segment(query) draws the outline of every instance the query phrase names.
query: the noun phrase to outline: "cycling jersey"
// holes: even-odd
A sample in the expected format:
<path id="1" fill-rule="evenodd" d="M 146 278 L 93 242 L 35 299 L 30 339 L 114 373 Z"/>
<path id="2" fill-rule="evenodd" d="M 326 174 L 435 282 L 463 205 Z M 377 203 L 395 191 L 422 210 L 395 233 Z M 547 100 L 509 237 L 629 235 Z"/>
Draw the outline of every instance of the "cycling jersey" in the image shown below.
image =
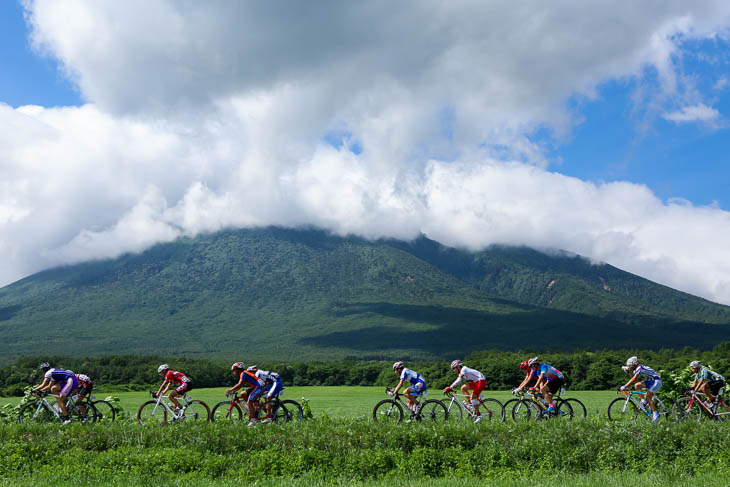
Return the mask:
<path id="1" fill-rule="evenodd" d="M 72 371 L 58 368 L 52 368 L 45 373 L 45 378 L 49 379 L 58 384 L 69 381 L 67 379 L 73 378 L 77 380 L 75 375 Z"/>
<path id="2" fill-rule="evenodd" d="M 711 370 L 707 367 L 703 366 L 699 372 L 695 376 L 695 381 L 704 380 L 709 380 L 724 381 L 724 377 L 721 375 Z"/>
<path id="3" fill-rule="evenodd" d="M 165 381 L 177 384 L 189 383 L 191 381 L 186 375 L 181 372 L 170 370 L 169 369 L 165 376 Z"/>
<path id="4" fill-rule="evenodd" d="M 407 381 L 414 385 L 418 384 L 420 382 L 425 382 L 420 374 L 410 369 L 404 368 L 400 376 L 400 380 Z"/>
<path id="5" fill-rule="evenodd" d="M 470 383 L 473 382 L 485 381 L 485 377 L 480 371 L 463 366 L 462 367 L 458 377 L 451 386 L 452 388 L 456 386 L 463 379 Z"/>
<path id="6" fill-rule="evenodd" d="M 242 371 L 240 378 L 241 382 L 243 382 L 244 386 L 248 386 L 252 388 L 249 394 L 248 399 L 249 401 L 253 401 L 258 398 L 262 391 L 265 383 L 263 379 L 258 378 L 254 373 L 246 371 Z"/>
<path id="7" fill-rule="evenodd" d="M 92 381 L 90 377 L 84 374 L 76 374 L 77 377 L 80 383 L 85 386 L 92 385 Z"/>
<path id="8" fill-rule="evenodd" d="M 280 377 L 278 373 L 274 372 L 267 371 L 261 370 L 256 370 L 255 376 L 265 382 L 271 383 L 275 383 L 276 381 L 280 381 Z"/>
<path id="9" fill-rule="evenodd" d="M 557 369 L 545 363 L 546 364 L 540 364 L 539 370 L 534 371 L 532 375 L 538 378 L 542 373 L 548 382 L 557 379 L 564 380 L 563 374 Z"/>
<path id="10" fill-rule="evenodd" d="M 262 370 L 258 370 L 255 374 L 259 379 L 264 380 L 265 386 L 264 392 L 266 392 L 269 399 L 276 397 L 280 394 L 283 389 L 283 384 L 278 373 L 274 372 L 266 371 Z"/>
<path id="11" fill-rule="evenodd" d="M 80 384 L 78 391 L 79 397 L 84 397 L 90 394 L 93 389 L 93 384 L 91 379 L 87 375 L 83 374 L 75 374 Z"/>
<path id="12" fill-rule="evenodd" d="M 646 382 L 649 382 L 661 379 L 659 374 L 653 369 L 647 366 L 643 365 L 639 365 L 634 371 L 634 375 L 638 375 L 639 380 Z"/>

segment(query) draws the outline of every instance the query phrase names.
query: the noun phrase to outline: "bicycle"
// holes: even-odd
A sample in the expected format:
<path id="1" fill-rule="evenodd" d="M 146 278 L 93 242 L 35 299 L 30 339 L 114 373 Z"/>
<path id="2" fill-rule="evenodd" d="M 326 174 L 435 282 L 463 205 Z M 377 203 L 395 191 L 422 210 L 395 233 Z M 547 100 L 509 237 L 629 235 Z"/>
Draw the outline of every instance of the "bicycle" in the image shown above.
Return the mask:
<path id="1" fill-rule="evenodd" d="M 557 419 L 567 421 L 571 421 L 574 415 L 574 411 L 571 405 L 565 399 L 553 398 L 554 408 L 552 411 L 548 411 L 549 406 L 542 394 L 532 391 L 513 391 L 514 395 L 518 396 L 517 400 L 512 409 L 511 413 L 513 421 L 529 421 L 534 416 L 534 420 Z"/>
<path id="2" fill-rule="evenodd" d="M 115 421 L 116 415 L 116 411 L 111 402 L 104 400 L 97 400 L 95 395 L 92 394 L 76 404 L 85 405 L 91 404 L 97 411 L 97 417 L 96 422 L 103 423 L 111 423 Z"/>
<path id="3" fill-rule="evenodd" d="M 634 422 L 640 417 L 651 421 L 653 412 L 647 403 L 638 401 L 635 396 L 639 395 L 643 397 L 646 392 L 642 391 L 627 390 L 621 391 L 620 389 L 616 392 L 624 397 L 614 399 L 608 406 L 608 414 L 609 420 L 619 422 Z M 666 417 L 670 414 L 670 409 L 666 407 L 665 402 L 668 399 L 663 399 L 656 396 L 653 399 L 657 411 L 660 415 L 660 419 Z"/>
<path id="4" fill-rule="evenodd" d="M 393 395 L 393 389 L 386 387 L 386 394 L 394 397 L 391 399 L 386 399 L 377 403 L 373 410 L 373 418 L 376 423 L 386 424 L 391 423 L 399 423 L 403 421 L 404 415 L 403 408 L 410 412 L 410 418 L 406 422 L 419 421 L 428 421 L 436 423 L 446 422 L 448 416 L 448 412 L 445 406 L 441 401 L 430 399 L 417 404 L 416 409 L 412 410 L 403 400 L 400 393 Z"/>
<path id="5" fill-rule="evenodd" d="M 501 422 L 505 422 L 505 409 L 501 402 L 496 399 L 490 398 L 484 398 L 481 394 L 478 398 L 479 405 L 484 408 L 486 414 L 477 415 L 473 405 L 470 402 L 470 395 L 460 394 L 451 391 L 443 393 L 450 399 L 441 401 L 447 409 L 447 419 L 452 420 L 456 423 L 461 422 L 464 411 L 473 422 L 480 422 L 485 418 L 489 421 L 495 419 Z M 468 398 L 465 400 L 459 400 L 458 397 Z"/>
<path id="6" fill-rule="evenodd" d="M 61 415 L 61 411 L 59 406 L 55 400 L 53 403 L 46 398 L 47 394 L 36 391 L 31 391 L 30 395 L 35 397 L 36 401 L 31 401 L 23 405 L 19 411 L 18 420 L 20 424 L 49 423 L 57 420 L 63 422 L 65 421 Z M 72 397 L 68 397 L 66 405 L 69 416 L 72 422 L 89 423 L 96 422 L 98 414 L 93 405 L 89 405 L 84 416 L 81 412 Z M 54 398 L 60 396 L 49 394 Z"/>
<path id="7" fill-rule="evenodd" d="M 245 398 L 239 396 L 237 391 L 226 395 L 229 400 L 219 402 L 213 408 L 211 412 L 211 421 L 215 423 L 229 421 L 234 424 L 239 424 L 242 422 L 244 413 L 249 417 L 249 408 Z M 277 397 L 270 401 L 261 402 L 262 396 L 257 399 L 254 417 L 258 422 L 265 422 L 267 418 L 266 406 L 271 404 L 273 413 L 271 419 L 272 422 L 279 424 L 284 424 L 296 415 L 295 411 L 290 413 L 280 400 Z M 289 402 L 294 403 L 298 406 L 297 402 L 289 400 Z M 299 418 L 303 416 L 301 412 Z"/>
<path id="8" fill-rule="evenodd" d="M 711 419 L 720 420 L 726 420 L 730 419 L 730 406 L 722 398 L 722 389 L 718 393 L 710 407 L 702 398 L 707 396 L 705 394 L 691 390 L 687 391 L 689 396 L 682 397 L 677 400 L 673 406 L 672 411 L 673 416 L 676 421 L 680 422 L 687 419 L 696 421 L 700 421 L 705 414 Z"/>
<path id="9" fill-rule="evenodd" d="M 139 408 L 137 417 L 139 423 L 143 426 L 156 423 L 165 424 L 168 420 L 168 413 L 171 417 L 170 422 L 198 422 L 207 423 L 210 419 L 210 412 L 209 408 L 205 402 L 193 399 L 185 394 L 180 400 L 181 407 L 177 412 L 169 401 L 163 401 L 165 396 L 161 394 L 157 396 L 156 391 L 150 391 L 150 395 L 157 400 L 151 400 L 144 403 Z"/>

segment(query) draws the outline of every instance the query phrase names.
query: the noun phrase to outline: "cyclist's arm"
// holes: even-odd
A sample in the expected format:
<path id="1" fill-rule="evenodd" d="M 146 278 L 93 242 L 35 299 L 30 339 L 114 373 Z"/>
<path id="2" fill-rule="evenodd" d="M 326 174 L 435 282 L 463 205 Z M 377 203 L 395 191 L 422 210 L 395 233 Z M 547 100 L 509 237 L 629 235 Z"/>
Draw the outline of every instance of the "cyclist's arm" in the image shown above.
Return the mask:
<path id="1" fill-rule="evenodd" d="M 693 385 L 691 387 L 696 391 L 700 391 L 701 389 L 704 385 L 706 381 L 705 379 L 701 378 L 695 380 L 696 384 L 693 381 Z"/>
<path id="2" fill-rule="evenodd" d="M 535 389 L 539 388 L 542 384 L 543 382 L 547 382 L 546 381 L 544 373 L 541 373 L 538 378 L 536 383 L 535 384 Z"/>
<path id="3" fill-rule="evenodd" d="M 532 379 L 532 373 L 530 372 L 531 373 L 527 373 L 525 378 L 522 382 L 517 388 L 517 389 L 521 389 L 528 385 L 529 383 Z"/>
<path id="4" fill-rule="evenodd" d="M 44 378 L 43 382 L 39 385 L 33 388 L 34 391 L 44 391 L 49 389 L 52 385 L 52 381 L 48 378 Z"/>
<path id="5" fill-rule="evenodd" d="M 393 393 L 394 395 L 398 393 L 398 392 L 401 388 L 404 383 L 404 380 L 400 380 L 398 384 L 394 390 Z"/>
<path id="6" fill-rule="evenodd" d="M 634 383 L 639 379 L 639 373 L 635 373 L 624 386 L 625 389 L 627 389 Z"/>
<path id="7" fill-rule="evenodd" d="M 239 382 L 232 387 L 226 390 L 225 393 L 228 394 L 235 392 L 239 390 L 244 386 L 244 382 L 243 380 L 239 380 Z"/>
<path id="8" fill-rule="evenodd" d="M 161 384 L 161 385 L 158 390 L 157 394 L 158 396 L 167 392 L 168 388 L 169 390 L 170 382 L 166 380 Z M 164 392 L 163 390 L 164 387 Z"/>

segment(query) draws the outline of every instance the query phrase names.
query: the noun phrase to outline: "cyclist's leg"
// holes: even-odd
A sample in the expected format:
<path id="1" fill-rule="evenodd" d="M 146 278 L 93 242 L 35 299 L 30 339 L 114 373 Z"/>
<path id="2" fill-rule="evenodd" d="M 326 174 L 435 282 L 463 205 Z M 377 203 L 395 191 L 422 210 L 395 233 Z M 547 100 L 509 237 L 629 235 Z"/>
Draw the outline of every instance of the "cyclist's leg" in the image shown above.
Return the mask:
<path id="1" fill-rule="evenodd" d="M 647 388 L 646 399 L 653 413 L 657 411 L 656 405 L 653 399 L 656 394 L 661 387 L 662 383 L 661 380 L 654 380 L 646 384 Z"/>
<path id="2" fill-rule="evenodd" d="M 249 411 L 249 417 L 252 421 L 256 419 L 256 410 L 258 406 L 257 403 L 258 399 L 263 391 L 263 389 L 261 386 L 257 386 L 251 390 L 248 395 L 247 399 L 247 403 Z"/>
<path id="3" fill-rule="evenodd" d="M 59 409 L 64 417 L 67 416 L 67 411 L 65 398 L 63 398 L 60 396 L 62 389 L 61 385 L 55 384 L 50 388 L 50 392 L 54 395 L 59 407 Z"/>

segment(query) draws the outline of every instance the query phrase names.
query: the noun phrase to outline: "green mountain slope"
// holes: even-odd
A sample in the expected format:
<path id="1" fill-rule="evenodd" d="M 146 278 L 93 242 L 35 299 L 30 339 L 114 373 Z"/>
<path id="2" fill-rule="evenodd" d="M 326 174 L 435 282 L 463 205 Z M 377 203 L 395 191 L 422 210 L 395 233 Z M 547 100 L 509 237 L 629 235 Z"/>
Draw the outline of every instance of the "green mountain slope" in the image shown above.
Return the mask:
<path id="1" fill-rule="evenodd" d="M 557 348 L 634 346 L 648 348 L 691 345 L 706 348 L 730 337 L 730 309 L 663 287 L 608 266 L 593 266 L 577 257 L 551 256 L 527 249 L 498 247 L 476 254 L 445 248 L 424 238 L 411 243 L 332 237 L 320 231 L 270 228 L 221 232 L 157 246 L 141 254 L 49 270 L 0 289 L 0 355 L 6 360 L 26 354 L 93 355 L 120 353 L 201 355 L 224 358 L 298 360 L 317 358 L 445 358 L 487 348 L 515 348 L 532 345 Z M 612 291 L 604 290 L 601 276 Z"/>

